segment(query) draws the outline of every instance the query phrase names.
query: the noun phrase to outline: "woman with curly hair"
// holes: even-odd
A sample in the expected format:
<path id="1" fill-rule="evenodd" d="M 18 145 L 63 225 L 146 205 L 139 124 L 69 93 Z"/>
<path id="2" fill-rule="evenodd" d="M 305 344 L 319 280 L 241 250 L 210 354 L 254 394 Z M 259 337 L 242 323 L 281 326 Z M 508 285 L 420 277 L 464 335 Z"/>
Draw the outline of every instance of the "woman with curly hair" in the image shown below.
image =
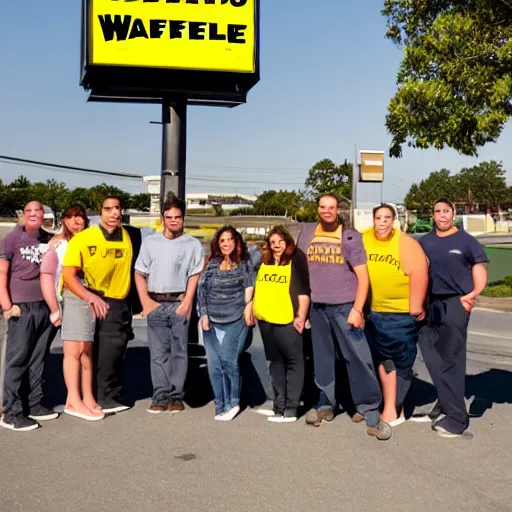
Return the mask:
<path id="1" fill-rule="evenodd" d="M 240 412 L 240 377 L 238 360 L 244 346 L 249 326 L 254 324 L 251 309 L 254 281 L 254 277 L 247 247 L 241 235 L 232 226 L 225 226 L 217 231 L 211 243 L 210 253 L 205 270 L 201 276 L 198 287 L 198 308 L 208 363 L 208 370 L 215 398 L 216 412 L 215 419 L 221 421 L 230 421 Z"/>
<path id="2" fill-rule="evenodd" d="M 296 248 L 293 238 L 284 226 L 276 226 L 267 235 L 263 249 L 262 263 L 256 277 L 253 313 L 258 322 L 260 328 L 274 393 L 274 415 L 269 417 L 268 421 L 280 423 L 297 421 L 297 411 L 304 384 L 303 332 L 308 315 L 310 300 L 310 292 L 308 268 L 306 256 Z"/>

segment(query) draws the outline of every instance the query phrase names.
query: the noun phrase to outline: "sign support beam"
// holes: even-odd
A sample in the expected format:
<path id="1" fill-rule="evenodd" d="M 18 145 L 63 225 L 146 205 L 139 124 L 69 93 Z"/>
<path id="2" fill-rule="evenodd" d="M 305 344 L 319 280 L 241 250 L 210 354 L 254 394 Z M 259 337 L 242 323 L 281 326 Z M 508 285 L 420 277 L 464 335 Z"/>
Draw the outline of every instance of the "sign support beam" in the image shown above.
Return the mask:
<path id="1" fill-rule="evenodd" d="M 185 98 L 172 101 L 164 101 L 162 104 L 162 154 L 160 198 L 161 208 L 167 197 L 168 193 L 172 193 L 181 199 L 185 201 L 186 169 L 187 117 L 187 100 Z"/>

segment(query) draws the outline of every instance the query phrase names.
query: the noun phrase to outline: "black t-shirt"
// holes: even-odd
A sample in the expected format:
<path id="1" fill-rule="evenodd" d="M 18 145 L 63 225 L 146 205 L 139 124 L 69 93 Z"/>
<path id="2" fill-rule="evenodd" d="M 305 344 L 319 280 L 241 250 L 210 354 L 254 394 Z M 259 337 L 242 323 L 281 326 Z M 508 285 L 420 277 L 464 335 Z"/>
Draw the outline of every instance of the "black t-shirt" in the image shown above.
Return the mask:
<path id="1" fill-rule="evenodd" d="M 476 264 L 489 262 L 488 258 L 479 242 L 472 236 L 465 231 L 461 230 L 447 237 L 438 237 L 435 229 L 420 239 L 420 244 L 429 260 L 430 294 L 436 296 L 465 295 L 471 292 L 474 288 L 472 273 L 472 267 Z"/>

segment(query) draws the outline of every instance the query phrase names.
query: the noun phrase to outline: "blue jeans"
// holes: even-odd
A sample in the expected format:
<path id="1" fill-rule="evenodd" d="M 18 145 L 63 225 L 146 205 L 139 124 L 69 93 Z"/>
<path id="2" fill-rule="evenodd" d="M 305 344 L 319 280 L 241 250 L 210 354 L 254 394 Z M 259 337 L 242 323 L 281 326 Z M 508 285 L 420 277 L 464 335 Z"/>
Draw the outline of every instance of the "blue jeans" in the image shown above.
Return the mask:
<path id="1" fill-rule="evenodd" d="M 153 403 L 159 405 L 166 405 L 173 399 L 183 400 L 184 387 L 188 366 L 188 335 L 189 323 L 186 318 L 177 314 L 176 310 L 180 302 L 171 303 L 163 303 L 147 316 L 147 327 L 150 356 L 150 365 L 153 388 Z"/>
<path id="2" fill-rule="evenodd" d="M 219 324 L 210 321 L 210 331 L 203 331 L 204 344 L 207 356 L 209 375 L 215 399 L 216 409 L 216 414 L 220 414 L 240 404 L 240 384 L 239 357 L 244 347 L 248 329 L 243 317 L 237 321 L 227 324 Z"/>
<path id="3" fill-rule="evenodd" d="M 311 309 L 312 341 L 314 361 L 315 382 L 322 393 L 317 408 L 330 404 L 333 408 L 336 404 L 335 385 L 336 342 L 347 365 L 347 369 L 353 401 L 357 411 L 363 415 L 368 426 L 373 427 L 378 425 L 380 417 L 379 407 L 382 400 L 382 395 L 375 371 L 369 346 L 363 329 L 357 329 L 348 324 L 348 315 L 353 306 L 353 303 L 334 305 L 313 303 Z"/>

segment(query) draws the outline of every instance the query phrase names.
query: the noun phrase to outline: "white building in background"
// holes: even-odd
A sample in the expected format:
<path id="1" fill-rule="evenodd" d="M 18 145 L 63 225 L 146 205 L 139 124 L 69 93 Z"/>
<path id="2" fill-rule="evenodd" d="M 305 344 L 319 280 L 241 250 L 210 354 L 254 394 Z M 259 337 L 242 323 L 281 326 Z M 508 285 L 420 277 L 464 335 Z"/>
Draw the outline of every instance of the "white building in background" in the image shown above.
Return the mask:
<path id="1" fill-rule="evenodd" d="M 150 213 L 158 215 L 160 214 L 160 176 L 144 176 L 143 179 L 147 187 L 150 198 Z"/>
<path id="2" fill-rule="evenodd" d="M 186 196 L 187 211 L 202 210 L 218 205 L 227 211 L 239 208 L 252 207 L 257 198 L 255 195 L 248 195 L 233 193 L 187 193 Z M 160 191 L 160 176 L 145 176 L 143 179 L 147 186 L 151 201 L 150 206 L 150 213 L 155 214 L 159 214 Z"/>
<path id="3" fill-rule="evenodd" d="M 252 207 L 258 196 L 228 193 L 218 193 L 187 193 L 186 196 L 187 210 L 191 210 L 206 209 L 210 207 L 218 205 L 227 211 L 239 208 Z"/>

